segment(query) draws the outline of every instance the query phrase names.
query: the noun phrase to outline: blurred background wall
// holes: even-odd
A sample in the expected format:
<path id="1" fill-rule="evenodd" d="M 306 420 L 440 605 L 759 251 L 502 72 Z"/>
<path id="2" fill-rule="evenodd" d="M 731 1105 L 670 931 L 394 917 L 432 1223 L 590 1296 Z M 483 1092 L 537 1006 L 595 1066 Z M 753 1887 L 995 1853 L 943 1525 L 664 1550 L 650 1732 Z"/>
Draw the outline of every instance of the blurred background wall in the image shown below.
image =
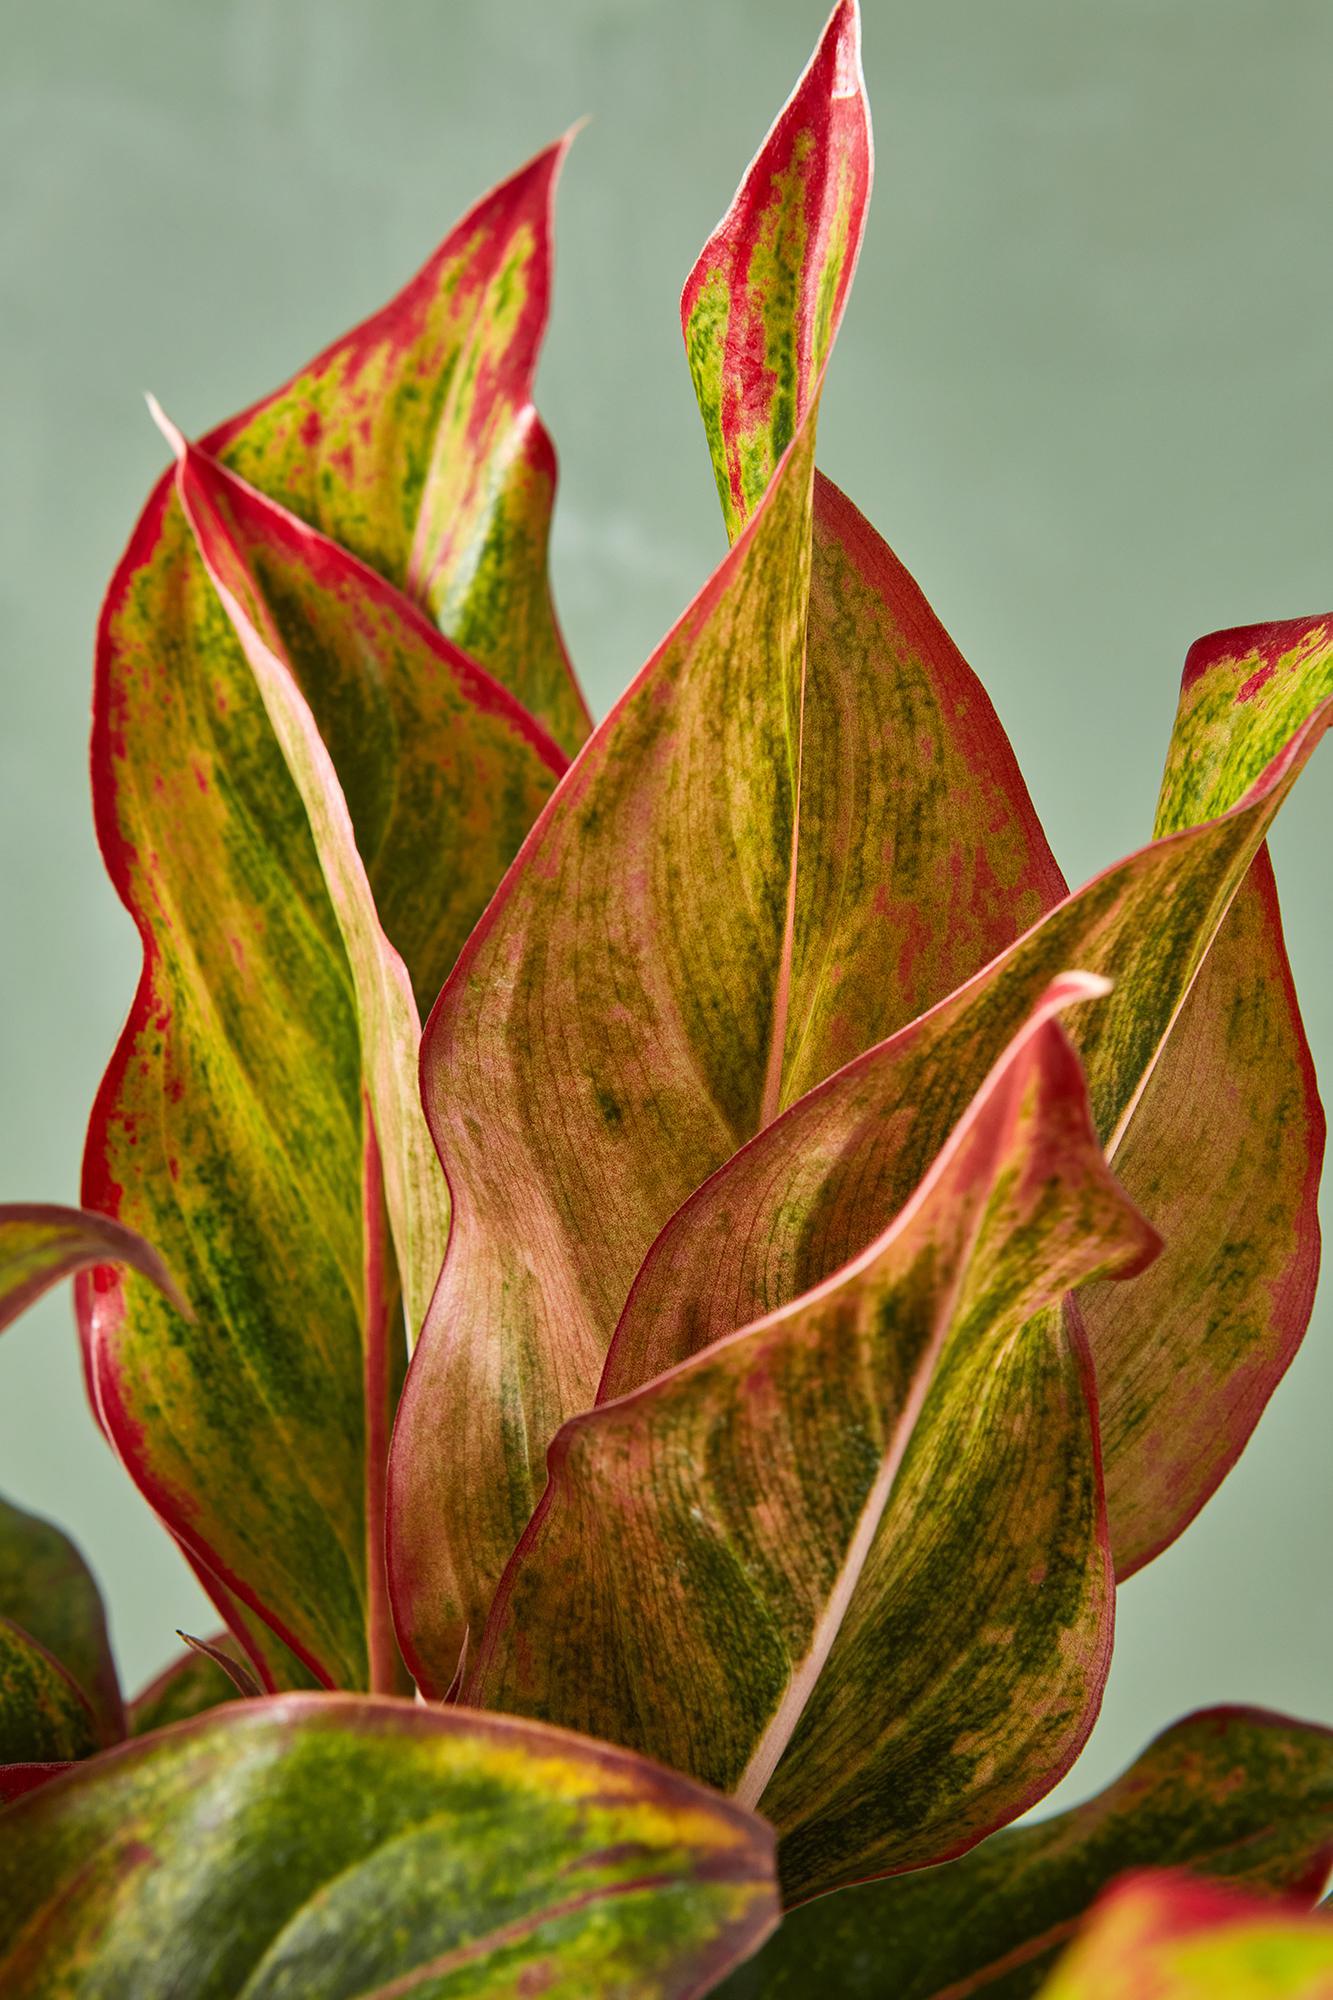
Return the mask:
<path id="1" fill-rule="evenodd" d="M 0 1198 L 75 1200 L 83 1120 L 133 987 L 139 952 L 94 852 L 85 769 L 91 641 L 99 595 L 164 454 L 139 393 L 150 386 L 181 425 L 197 432 L 267 389 L 398 286 L 480 191 L 587 112 L 561 191 L 556 306 L 538 394 L 563 460 L 553 575 L 568 638 L 598 712 L 603 711 L 698 586 L 724 546 L 713 485 L 681 350 L 676 307 L 682 277 L 816 39 L 823 0 L 46 0 L 6 0 L 0 100 Z M 1184 649 L 1201 630 L 1318 610 L 1333 600 L 1333 208 L 1327 137 L 1333 13 L 1324 0 L 865 0 L 865 59 L 876 124 L 878 183 L 866 248 L 823 406 L 820 458 L 915 572 L 999 705 L 1064 869 L 1075 882 L 1147 837 Z M 1255 1701 L 1330 1720 L 1333 1286 L 1239 1470 L 1177 1547 L 1125 1589 L 1107 1706 L 1072 1791 L 1099 1784 L 1168 1718 L 1209 1700 Z M 65 1293 L 6 1335 L 0 1354 L 0 1487 L 73 1531 L 104 1580 L 124 1674 L 133 1685 L 174 1651 L 173 1627 L 215 1623 L 180 1561 L 96 1436 L 84 1404 Z M 1328 766 L 1320 760 L 1283 815 L 1274 844 L 1297 980 L 1324 1080 L 1333 1079 Z"/>

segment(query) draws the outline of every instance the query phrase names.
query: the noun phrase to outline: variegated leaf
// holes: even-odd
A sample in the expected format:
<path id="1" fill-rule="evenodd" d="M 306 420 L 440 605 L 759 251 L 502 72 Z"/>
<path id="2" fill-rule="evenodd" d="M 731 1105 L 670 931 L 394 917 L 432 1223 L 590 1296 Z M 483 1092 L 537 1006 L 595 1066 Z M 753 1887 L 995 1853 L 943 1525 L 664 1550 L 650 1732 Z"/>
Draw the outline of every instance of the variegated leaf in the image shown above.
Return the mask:
<path id="1" fill-rule="evenodd" d="M 1023 1808 L 1072 1761 L 1096 1712 L 1109 1653 L 1112 1594 L 1088 1379 L 1061 1323 L 1063 1293 L 1090 1276 L 1139 1269 L 1158 1245 L 1104 1168 L 1077 1061 L 1054 1016 L 1106 987 L 1073 973 L 1052 987 L 975 1099 L 911 1200 L 885 1235 L 827 1283 L 632 1394 L 567 1423 L 552 1448 L 549 1487 L 506 1573 L 464 1698 L 608 1735 L 731 1790 L 777 1824 L 789 1899 L 954 1852 Z"/>
<path id="2" fill-rule="evenodd" d="M 251 665 L 199 557 L 173 483 L 154 494 L 109 593 L 99 637 L 94 734 L 95 798 L 104 857 L 145 943 L 140 989 L 92 1118 L 84 1173 L 88 1199 L 122 1219 L 153 1220 L 189 1282 L 201 1323 L 195 1339 L 133 1281 L 83 1295 L 86 1346 L 101 1418 L 149 1499 L 199 1566 L 268 1681 L 396 1686 L 401 1672 L 384 1609 L 381 1493 L 388 1432 L 405 1363 L 398 1263 L 417 1316 L 436 1274 L 443 1237 L 443 1184 L 410 1095 L 414 1002 L 383 950 L 365 878 L 427 999 L 565 761 L 552 741 L 495 682 L 439 637 L 392 585 L 404 582 L 453 629 L 495 627 L 495 669 L 541 699 L 570 741 L 583 729 L 550 614 L 543 566 L 550 453 L 527 399 L 548 287 L 547 213 L 558 148 L 495 193 L 468 217 L 404 294 L 264 403 L 209 436 L 209 450 L 388 573 L 387 583 L 198 457 L 191 489 L 202 517 L 204 488 L 230 495 L 225 531 L 210 538 L 233 598 L 282 648 L 266 682 L 305 782 L 295 783 Z M 387 1192 L 403 1255 L 396 1260 L 384 1224 Z M 339 920 L 355 920 L 354 976 Z M 317 843 L 306 808 L 325 809 Z"/>
<path id="3" fill-rule="evenodd" d="M 947 1866 L 837 1892 L 792 1911 L 766 1948 L 718 1990 L 725 2000 L 805 2000 L 816 1993 L 840 2000 L 977 2000 L 1030 2000 L 1098 1894 L 1124 1871 L 1154 1866 L 1182 1867 L 1258 1895 L 1314 1900 L 1333 1861 L 1333 1731 L 1250 1708 L 1217 1708 L 1186 1717 L 1161 1734 L 1111 1786 L 1088 1802 L 1042 1822 L 1005 1831 Z"/>
<path id="4" fill-rule="evenodd" d="M 704 1992 L 762 1940 L 777 1918 L 770 1829 L 686 1780 L 602 1745 L 497 1718 L 336 1696 L 292 1696 L 235 1706 L 115 1750 L 20 1801 L 0 1816 L 0 1986 L 10 2000 L 70 1992 L 135 1995 L 135 2000 L 271 2000 L 298 1994 L 341 2000 L 409 1994 L 495 1996 L 543 1993 L 553 2000 L 633 1993 L 637 2000 L 681 2000 Z"/>

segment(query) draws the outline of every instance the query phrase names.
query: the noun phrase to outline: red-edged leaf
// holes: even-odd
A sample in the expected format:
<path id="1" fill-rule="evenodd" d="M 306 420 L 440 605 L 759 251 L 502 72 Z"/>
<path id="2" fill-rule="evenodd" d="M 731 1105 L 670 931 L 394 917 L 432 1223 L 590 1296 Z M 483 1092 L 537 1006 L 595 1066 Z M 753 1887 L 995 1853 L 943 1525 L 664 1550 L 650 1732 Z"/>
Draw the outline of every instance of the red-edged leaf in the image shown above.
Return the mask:
<path id="1" fill-rule="evenodd" d="M 824 1992 L 846 2000 L 980 2000 L 1028 2000 L 1075 1931 L 1094 1897 L 1124 1870 L 1152 1866 L 1185 1867 L 1258 1894 L 1315 1899 L 1333 1861 L 1333 1731 L 1258 1710 L 1221 1707 L 1193 1714 L 1167 1729 L 1106 1791 L 1065 1813 L 997 1835 L 952 1864 L 837 1892 L 789 1914 L 777 1936 L 720 1990 L 728 2000 L 800 2000 Z"/>
<path id="2" fill-rule="evenodd" d="M 209 433 L 202 444 L 248 481 L 363 559 L 431 613 L 443 632 L 487 667 L 570 753 L 585 739 L 590 722 L 556 627 L 545 570 L 555 475 L 554 450 L 531 402 L 532 381 L 550 306 L 552 201 L 568 138 L 547 149 L 476 204 L 395 300 L 335 342 L 276 393 Z"/>
<path id="3" fill-rule="evenodd" d="M 1286 956 L 1275 885 L 1266 846 L 1251 865 L 1151 1071 L 1113 1155 L 1117 1174 L 1167 1240 L 1164 1256 L 1133 1288 L 1092 1287 L 1082 1304 L 1099 1376 L 1109 1512 L 1118 1573 L 1123 1579 L 1163 1550 L 1188 1524 L 1234 1464 L 1305 1333 L 1315 1295 L 1320 1243 L 1317 1199 L 1325 1136 L 1323 1109 Z"/>
<path id="4" fill-rule="evenodd" d="M 1041 1990 L 1042 2000 L 1328 2000 L 1333 1993 L 1333 1923 L 1295 1908 L 1286 1910 L 1211 1883 L 1165 1872 L 1131 1875 L 1112 1888 L 1094 1910 L 1085 1931 Z"/>
<path id="5" fill-rule="evenodd" d="M 870 189 L 871 143 L 860 58 L 859 19 L 855 0 L 839 0 L 811 63 L 780 114 L 722 221 L 702 252 L 682 291 L 681 318 L 691 371 L 707 431 L 724 516 L 733 542 L 763 498 L 784 454 L 816 406 L 823 372 L 852 282 Z"/>
<path id="6" fill-rule="evenodd" d="M 607 1735 L 733 1791 L 779 1827 L 785 1891 L 797 1899 L 866 1875 L 942 1858 L 1018 1812 L 1071 1763 L 1096 1712 L 1109 1653 L 1112 1590 L 1087 1382 L 1060 1325 L 1063 1293 L 1090 1276 L 1138 1270 L 1159 1246 L 1103 1166 L 1077 1061 L 1054 1016 L 1107 987 L 1072 974 L 1054 985 L 988 1080 L 890 1230 L 827 1283 L 630 1395 L 571 1420 L 551 1447 L 549 1488 L 505 1575 L 465 1698 Z"/>
<path id="7" fill-rule="evenodd" d="M 400 1634 L 422 1683 L 439 1695 L 451 1680 L 466 1626 L 480 1627 L 495 1579 L 540 1485 L 543 1448 L 561 1420 L 588 1401 L 632 1273 L 672 1206 L 776 1111 L 819 1045 L 886 1029 L 932 978 L 957 978 L 948 953 L 926 952 L 915 976 L 892 926 L 873 912 L 891 832 L 853 809 L 882 809 L 918 741 L 905 733 L 885 764 L 882 737 L 858 732 L 857 717 L 886 730 L 905 717 L 890 688 L 895 672 L 930 698 L 922 733 L 946 743 L 936 706 L 951 693 L 975 704 L 976 735 L 949 775 L 971 764 L 981 779 L 970 823 L 982 829 L 981 799 L 999 823 L 989 853 L 1005 886 L 967 931 L 1003 940 L 1039 908 L 1047 857 L 989 709 L 916 593 L 868 542 L 853 511 L 824 489 L 812 504 L 811 448 L 819 378 L 859 240 L 869 176 L 869 133 L 858 79 L 856 10 L 843 4 L 686 293 L 694 365 L 712 340 L 720 396 L 744 374 L 741 329 L 763 323 L 765 350 L 788 358 L 765 377 L 770 404 L 747 406 L 764 463 L 787 434 L 779 374 L 792 390 L 795 432 L 729 557 L 580 756 L 474 934 L 427 1027 L 423 1095 L 457 1201 L 453 1243 L 399 1417 L 391 1476 L 391 1574 Z M 836 517 L 842 540 L 825 539 L 820 591 L 846 590 L 847 629 L 806 653 L 811 504 Z M 931 828 L 931 871 L 970 816 L 943 792 Z M 849 889 L 832 909 L 822 889 L 835 878 Z M 812 337 L 809 301 L 828 309 Z M 469 1411 L 462 1438 L 448 1412 Z"/>
<path id="8" fill-rule="evenodd" d="M 619 1385 L 700 1350 L 709 1341 L 793 1298 L 856 1254 L 896 1214 L 1012 1029 L 1053 974 L 1072 962 L 1113 977 L 1116 987 L 1106 1005 L 1075 1022 L 1071 1031 L 1087 1067 L 1096 1121 L 1114 1156 L 1146 1098 L 1145 1087 L 1208 950 L 1280 805 L 1327 725 L 1333 704 L 1333 628 L 1327 619 L 1219 634 L 1194 648 L 1190 673 L 1208 698 L 1182 719 L 1175 752 L 1180 766 L 1208 773 L 1208 782 L 1180 799 L 1178 827 L 1090 882 L 949 998 L 815 1088 L 710 1179 L 663 1230 L 637 1279 L 616 1337 L 607 1376 Z M 1108 1396 L 1117 1396 L 1117 1367 L 1132 1373 L 1137 1357 L 1101 1352 Z"/>
<path id="9" fill-rule="evenodd" d="M 94 1714 L 99 1744 L 108 1744 L 125 1735 L 125 1714 L 99 1587 L 78 1549 L 57 1527 L 0 1499 L 0 1617 L 10 1620 L 44 1648 L 77 1685 Z"/>
<path id="10" fill-rule="evenodd" d="M 0 1988 L 16 1997 L 77 1990 L 164 2000 L 207 1994 L 357 2000 L 409 1995 L 544 1995 L 557 2000 L 633 1994 L 636 2000 L 685 2000 L 704 1993 L 763 1940 L 777 1920 L 772 1833 L 762 1822 L 690 1782 L 605 1745 L 500 1718 L 339 1696 L 290 1696 L 234 1706 L 112 1751 L 7 1809 L 0 1819 Z"/>
<path id="11" fill-rule="evenodd" d="M 0 1329 L 9 1324 L 55 1284 L 92 1267 L 120 1264 L 137 1271 L 158 1288 L 184 1318 L 191 1314 L 160 1254 L 141 1235 L 103 1214 L 51 1204 L 4 1204 L 0 1206 Z"/>
<path id="12" fill-rule="evenodd" d="M 542 674 L 536 631 L 517 602 L 545 605 L 543 438 L 526 400 L 548 285 L 547 221 L 557 148 L 482 203 L 401 297 L 252 412 L 210 435 L 209 446 L 310 519 L 306 528 L 198 454 L 184 475 L 195 525 L 252 649 L 247 656 L 204 568 L 174 488 L 155 494 L 112 586 L 100 631 L 93 760 L 99 832 L 110 871 L 145 941 L 145 973 L 90 1127 L 84 1184 L 96 1204 L 125 1219 L 155 1220 L 196 1294 L 202 1329 L 194 1340 L 132 1282 L 88 1297 L 84 1331 L 100 1416 L 145 1494 L 222 1594 L 220 1601 L 269 1681 L 294 1679 L 284 1647 L 323 1682 L 392 1687 L 400 1671 L 383 1609 L 382 1482 L 389 1424 L 406 1360 L 398 1299 L 400 1269 L 415 1326 L 437 1272 L 444 1238 L 445 1189 L 412 1089 L 416 1007 L 379 917 L 429 998 L 565 760 L 502 686 L 445 642 L 396 589 L 313 531 L 323 526 L 421 595 L 451 623 L 492 619 Z M 282 1644 L 274 1653 L 232 1605 L 264 1620 Z M 440 525 L 446 503 L 467 537 L 455 547 Z M 567 738 L 582 730 L 559 700 Z"/>

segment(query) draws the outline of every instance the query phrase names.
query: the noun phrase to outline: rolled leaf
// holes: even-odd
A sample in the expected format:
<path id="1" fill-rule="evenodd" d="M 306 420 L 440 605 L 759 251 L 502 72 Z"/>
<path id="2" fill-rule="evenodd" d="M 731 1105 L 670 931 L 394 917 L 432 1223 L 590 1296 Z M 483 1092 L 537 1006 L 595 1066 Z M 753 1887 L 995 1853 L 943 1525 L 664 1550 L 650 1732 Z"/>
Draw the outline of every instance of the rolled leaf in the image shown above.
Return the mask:
<path id="1" fill-rule="evenodd" d="M 633 1991 L 644 2000 L 701 1994 L 763 1939 L 777 1918 L 770 1831 L 760 1822 L 681 1778 L 596 1743 L 495 1718 L 345 1697 L 295 1696 L 238 1706 L 122 1748 L 18 1803 L 0 1818 L 0 1986 L 17 2000 L 73 1985 L 150 2000 L 319 1993 L 321 2000 L 358 2000 L 371 1992 L 492 1995 L 538 1992 L 562 2000 Z"/>
<path id="2" fill-rule="evenodd" d="M 999 1050 L 1052 976 L 1072 962 L 1115 979 L 1106 1006 L 1085 1012 L 1070 1029 L 1086 1067 L 1096 1124 L 1113 1157 L 1138 1113 L 1160 1051 L 1274 816 L 1326 727 L 1333 707 L 1333 625 L 1322 619 L 1218 634 L 1193 648 L 1188 672 L 1212 700 L 1190 712 L 1203 723 L 1196 749 L 1215 779 L 1189 806 L 1211 816 L 1173 830 L 1089 882 L 953 995 L 812 1090 L 703 1185 L 662 1231 L 636 1281 L 615 1340 L 628 1353 L 643 1352 L 658 1369 L 795 1297 L 854 1257 L 896 1215 Z M 1190 761 L 1191 715 L 1179 727 L 1177 755 L 1183 769 Z M 1114 1396 L 1116 1356 L 1104 1356 Z M 634 1371 L 622 1354 L 620 1380 Z"/>
<path id="3" fill-rule="evenodd" d="M 1086 1933 L 1072 1948 L 1042 1991 L 1043 2000 L 1198 2000 L 1324 2000 L 1333 1989 L 1333 1924 L 1294 1910 L 1278 1911 L 1267 1903 L 1181 1876 L 1145 1874 L 1129 1878 L 1112 1889 L 1092 1916 Z"/>
<path id="4" fill-rule="evenodd" d="M 398 1262 L 418 1318 L 443 1247 L 443 1186 L 410 1093 L 413 1019 L 391 972 L 378 990 L 363 896 L 354 979 L 343 940 L 348 871 L 383 895 L 421 997 L 428 998 L 564 761 L 552 742 L 493 681 L 433 634 L 397 591 L 260 501 L 233 507 L 230 585 L 258 575 L 249 613 L 271 612 L 290 676 L 266 682 L 289 699 L 288 748 L 319 758 L 308 724 L 313 711 L 336 770 L 320 795 L 345 836 L 344 782 L 365 870 L 345 848 L 336 910 L 306 808 L 325 765 L 296 786 L 246 656 L 203 566 L 170 481 L 151 499 L 103 608 L 95 698 L 94 773 L 99 835 L 113 880 L 140 927 L 146 960 L 135 1005 L 92 1116 L 84 1172 L 89 1199 L 119 1217 L 159 1225 L 202 1316 L 196 1341 L 133 1282 L 85 1297 L 84 1337 L 99 1415 L 150 1501 L 216 1585 L 252 1655 L 264 1653 L 232 1603 L 261 1620 L 317 1680 L 393 1687 L 400 1671 L 384 1611 L 381 1492 L 387 1437 L 404 1366 Z M 550 452 L 527 398 L 547 300 L 553 148 L 470 215 L 406 292 L 267 401 L 209 436 L 208 450 L 415 593 L 451 630 L 495 628 L 494 669 L 548 707 L 569 741 L 584 728 L 550 614 L 543 566 Z M 453 839 L 462 818 L 466 854 L 441 898 L 435 843 Z M 477 722 L 497 757 L 478 759 L 459 714 Z M 384 1229 L 387 1194 L 404 1254 L 396 1261 Z M 433 857 L 415 880 L 404 856 L 420 843 Z M 362 1026 L 375 992 L 393 1019 Z M 290 1678 L 280 1654 L 267 1678 Z"/>
<path id="5" fill-rule="evenodd" d="M 1086 1803 L 1038 1824 L 1004 1831 L 945 1867 L 839 1891 L 791 1911 L 770 1943 L 719 1990 L 726 2000 L 883 2000 L 945 2000 L 964 1993 L 979 2000 L 1028 2000 L 1077 1930 L 1091 1902 L 1122 1872 L 1154 1866 L 1185 1868 L 1259 1895 L 1317 1897 L 1333 1860 L 1333 1731 L 1253 1709 L 1216 1708 L 1187 1717 L 1161 1734 L 1111 1786 Z"/>
<path id="6" fill-rule="evenodd" d="M 103 1601 L 95 1579 L 77 1548 L 57 1527 L 0 1499 L 0 1616 L 18 1626 L 58 1662 L 84 1695 L 94 1716 L 98 1741 L 105 1746 L 125 1735 L 125 1713 L 107 1628 Z"/>
<path id="7" fill-rule="evenodd" d="M 0 1617 L 0 1765 L 15 1763 L 43 1763 L 88 1757 L 98 1745 L 98 1726 L 88 1700 L 61 1665 L 37 1641 L 7 1618 Z"/>
<path id="8" fill-rule="evenodd" d="M 134 1231 L 104 1215 L 51 1204 L 0 1204 L 0 1329 L 8 1325 L 57 1282 L 95 1266 L 120 1264 L 139 1272 L 156 1286 L 184 1318 L 190 1311 L 158 1251 Z"/>
<path id="9" fill-rule="evenodd" d="M 779 1828 L 788 1899 L 953 1852 L 1021 1809 L 1071 1761 L 1095 1715 L 1110 1649 L 1111 1590 L 1088 1383 L 1060 1321 L 1063 1293 L 1089 1276 L 1139 1269 L 1158 1245 L 1104 1168 L 1077 1062 L 1055 1015 L 1106 990 L 1105 983 L 1072 975 L 1054 985 L 977 1096 L 907 1207 L 884 1235 L 831 1281 L 633 1394 L 568 1422 L 552 1446 L 548 1489 L 503 1581 L 464 1699 L 568 1723 L 646 1751 L 755 1803 Z"/>
<path id="10" fill-rule="evenodd" d="M 176 1659 L 132 1698 L 128 1705 L 128 1734 L 141 1736 L 191 1718 L 236 1698 L 234 1678 L 218 1663 L 216 1654 L 228 1650 L 228 1633 L 214 1634 L 206 1652 L 189 1645 Z"/>

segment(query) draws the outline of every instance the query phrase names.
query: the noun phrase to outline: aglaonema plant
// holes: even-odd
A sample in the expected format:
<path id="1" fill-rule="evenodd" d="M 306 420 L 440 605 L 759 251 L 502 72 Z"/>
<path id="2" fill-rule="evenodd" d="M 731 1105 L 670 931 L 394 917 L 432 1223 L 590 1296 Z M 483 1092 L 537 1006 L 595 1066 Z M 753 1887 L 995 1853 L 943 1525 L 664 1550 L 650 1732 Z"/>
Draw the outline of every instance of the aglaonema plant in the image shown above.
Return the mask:
<path id="1" fill-rule="evenodd" d="M 481 201 L 399 296 L 266 399 L 193 444 L 156 411 L 172 453 L 109 589 L 97 642 L 92 779 L 103 856 L 143 942 L 143 974 L 89 1125 L 82 1208 L 0 1211 L 0 1321 L 73 1273 L 88 1388 L 103 1433 L 194 1568 L 223 1622 L 127 1703 L 92 1576 L 58 1529 L 6 1505 L 0 1539 L 0 1987 L 16 1995 L 557 1995 L 1027 1995 L 1315 1991 L 1333 1963 L 1333 1930 L 1307 1917 L 1333 1858 L 1333 1736 L 1317 1726 L 1238 1707 L 1187 1717 L 1098 1798 L 1055 1819 L 1002 1832 L 1071 1768 L 1096 1717 L 1110 1660 L 1115 1586 L 1177 1538 L 1235 1461 L 1306 1328 L 1314 1290 L 1323 1120 L 1288 968 L 1264 836 L 1333 712 L 1333 618 L 1217 633 L 1190 650 L 1152 840 L 1071 894 L 1051 854 L 992 706 L 908 574 L 815 462 L 817 408 L 861 244 L 872 173 L 856 6 L 845 0 L 684 287 L 682 325 L 731 547 L 612 713 L 593 729 L 556 625 L 545 570 L 555 459 L 530 397 L 548 300 L 555 146 Z"/>

